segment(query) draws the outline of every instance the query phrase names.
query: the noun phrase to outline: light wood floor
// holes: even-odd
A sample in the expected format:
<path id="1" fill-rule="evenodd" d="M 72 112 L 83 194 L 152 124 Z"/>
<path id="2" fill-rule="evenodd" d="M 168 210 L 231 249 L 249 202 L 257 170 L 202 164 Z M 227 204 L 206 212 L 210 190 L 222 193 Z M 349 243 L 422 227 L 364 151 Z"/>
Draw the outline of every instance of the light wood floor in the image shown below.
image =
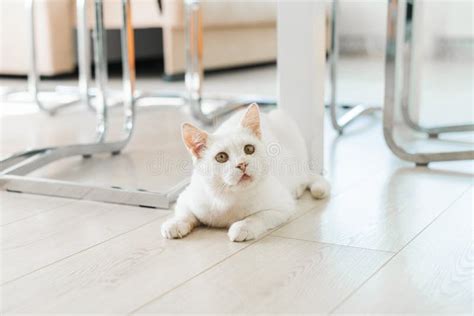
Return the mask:
<path id="1" fill-rule="evenodd" d="M 161 223 L 172 215 L 171 211 L 38 196 L 1 191 L 1 311 L 6 314 L 21 313 L 113 313 L 130 314 L 182 312 L 223 313 L 418 313 L 473 314 L 474 239 L 473 228 L 473 186 L 474 162 L 435 163 L 428 168 L 417 168 L 394 157 L 384 145 L 379 116 L 374 116 L 358 121 L 345 136 L 338 137 L 327 125 L 326 132 L 326 172 L 333 185 L 333 195 L 325 201 L 314 201 L 307 193 L 299 202 L 297 212 L 290 222 L 253 242 L 231 243 L 224 230 L 200 228 L 183 240 L 164 240 L 159 233 Z M 34 175 L 106 185 L 116 185 L 161 190 L 189 175 L 189 159 L 179 140 L 179 123 L 189 119 L 188 113 L 174 109 L 140 111 L 136 136 L 122 155 L 113 158 L 101 156 L 85 161 L 73 158 L 39 170 Z M 20 149 L 34 146 L 70 143 L 93 136 L 93 127 L 82 109 L 70 109 L 51 119 L 41 114 L 3 115 L 1 123 L 1 156 Z M 438 139 L 433 146 L 446 149 L 448 142 Z"/>

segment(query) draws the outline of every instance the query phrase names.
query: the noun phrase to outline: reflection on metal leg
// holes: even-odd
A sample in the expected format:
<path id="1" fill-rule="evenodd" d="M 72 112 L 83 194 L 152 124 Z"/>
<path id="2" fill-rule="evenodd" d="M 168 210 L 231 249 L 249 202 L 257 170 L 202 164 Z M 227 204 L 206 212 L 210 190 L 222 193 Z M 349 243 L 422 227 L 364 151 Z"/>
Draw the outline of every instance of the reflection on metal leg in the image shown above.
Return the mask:
<path id="1" fill-rule="evenodd" d="M 107 49 L 106 31 L 104 27 L 103 12 L 103 5 L 102 1 L 95 1 L 95 6 L 94 10 L 95 14 L 94 45 L 94 61 L 96 68 L 95 74 L 96 80 L 96 87 L 97 91 L 96 98 L 97 102 L 96 109 L 96 123 L 97 121 L 96 129 L 98 142 L 102 142 L 105 140 L 107 125 L 107 84 L 108 79 L 107 62 Z M 123 81 L 127 80 L 126 75 L 130 75 L 130 73 L 125 73 L 125 67 L 123 70 Z M 128 54 L 128 52 L 124 50 L 122 45 L 122 54 Z M 127 100 L 124 99 L 124 109 L 127 105 Z M 122 55 L 123 61 L 127 55 Z M 127 115 L 126 110 L 123 114 Z M 129 38 L 128 40 L 133 40 L 133 38 Z M 128 95 L 124 94 L 124 98 Z"/>
<path id="2" fill-rule="evenodd" d="M 416 131 L 428 134 L 429 138 L 436 138 L 439 134 L 446 133 L 474 131 L 474 124 L 451 125 L 443 126 L 426 127 L 419 124 L 413 120 L 410 114 L 410 105 L 413 101 L 408 94 L 405 94 L 401 105 L 402 116 L 407 126 Z M 406 29 L 405 33 L 407 50 L 404 64 L 406 65 L 405 70 L 406 72 L 404 76 L 405 84 L 409 84 L 414 82 L 415 67 L 414 58 L 414 53 L 417 49 L 416 45 L 420 45 L 421 40 L 415 40 L 413 37 L 415 33 L 414 27 L 419 27 L 418 24 L 411 22 L 411 27 L 407 18 L 405 27 Z M 415 17 L 415 10 L 417 9 L 417 5 L 416 1 L 412 1 L 412 16 Z"/>
<path id="3" fill-rule="evenodd" d="M 105 33 L 103 22 L 103 0 L 96 0 L 95 5 L 95 60 L 97 72 L 96 78 L 98 95 L 97 124 L 98 141 L 93 143 L 36 149 L 13 155 L 0 162 L 0 185 L 6 190 L 79 199 L 86 199 L 105 202 L 163 208 L 167 208 L 183 187 L 187 184 L 187 179 L 165 193 L 152 192 L 141 190 L 127 190 L 86 185 L 70 182 L 54 180 L 30 178 L 25 175 L 46 165 L 61 159 L 74 156 L 89 156 L 100 153 L 107 153 L 118 154 L 128 143 L 131 138 L 134 128 L 135 109 L 134 102 L 135 76 L 135 67 L 133 31 L 131 21 L 130 0 L 122 0 L 123 22 L 121 33 L 122 41 L 121 45 L 123 68 L 123 81 L 124 135 L 119 141 L 105 142 L 107 126 L 107 99 L 106 86 L 107 74 L 106 70 Z"/>
<path id="4" fill-rule="evenodd" d="M 420 166 L 426 166 L 429 162 L 442 161 L 465 160 L 474 159 L 474 151 L 441 152 L 431 153 L 410 153 L 396 143 L 394 137 L 394 116 L 395 108 L 401 103 L 402 99 L 400 92 L 403 92 L 403 84 L 401 79 L 405 77 L 403 73 L 403 56 L 405 35 L 406 11 L 406 1 L 402 0 L 390 0 L 388 8 L 387 37 L 385 74 L 385 103 L 383 113 L 383 128 L 385 141 L 392 152 L 401 159 L 413 162 Z"/>
<path id="5" fill-rule="evenodd" d="M 53 116 L 58 110 L 77 103 L 81 100 L 77 95 L 68 93 L 59 93 L 55 90 L 49 91 L 40 90 L 39 84 L 40 82 L 37 64 L 35 24 L 35 0 L 25 0 L 25 7 L 27 15 L 28 38 L 29 64 L 27 91 L 15 91 L 7 92 L 4 97 L 8 100 L 12 101 L 27 102 L 33 101 L 41 111 L 43 111 Z M 57 98 L 60 97 L 59 102 L 53 105 L 41 98 L 47 95 Z"/>
<path id="6" fill-rule="evenodd" d="M 369 107 L 362 105 L 357 105 L 353 107 L 340 117 L 338 117 L 337 90 L 337 66 L 339 55 L 338 17 L 339 5 L 339 0 L 334 0 L 332 6 L 331 36 L 331 49 L 329 55 L 331 89 L 331 99 L 329 104 L 331 121 L 333 127 L 339 134 L 343 133 L 344 128 L 354 121 L 358 117 L 365 114 L 369 114 L 381 110 L 381 107 Z"/>
<path id="7" fill-rule="evenodd" d="M 76 0 L 76 7 L 77 44 L 78 56 L 79 80 L 79 95 L 82 103 L 86 104 L 90 110 L 95 110 L 91 103 L 90 92 L 91 69 L 90 56 L 91 49 L 90 48 L 90 35 L 88 26 L 87 7 L 87 0 Z"/>

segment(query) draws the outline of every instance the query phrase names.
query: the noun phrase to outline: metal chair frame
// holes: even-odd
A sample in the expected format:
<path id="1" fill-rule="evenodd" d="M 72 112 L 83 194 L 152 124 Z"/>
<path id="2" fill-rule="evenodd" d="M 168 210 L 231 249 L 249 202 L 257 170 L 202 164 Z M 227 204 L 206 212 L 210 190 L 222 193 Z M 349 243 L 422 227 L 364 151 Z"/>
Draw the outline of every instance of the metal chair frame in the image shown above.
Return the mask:
<path id="1" fill-rule="evenodd" d="M 202 16 L 200 0 L 185 0 L 185 14 L 186 68 L 185 74 L 186 96 L 187 103 L 190 105 L 192 115 L 204 124 L 211 124 L 218 118 L 233 111 L 251 103 L 256 102 L 262 105 L 276 105 L 276 100 L 254 96 L 245 96 L 231 99 L 221 96 L 215 95 L 203 96 L 202 90 L 204 78 L 203 55 L 203 39 Z M 210 113 L 204 113 L 203 108 L 203 104 L 212 103 L 222 104 L 216 110 Z"/>
<path id="2" fill-rule="evenodd" d="M 256 102 L 263 106 L 268 105 L 276 105 L 276 100 L 271 98 L 266 98 L 252 95 L 233 98 L 214 94 L 203 95 L 204 70 L 203 61 L 203 39 L 202 16 L 200 0 L 185 0 L 185 28 L 185 92 L 143 91 L 137 92 L 135 100 L 138 107 L 143 103 L 148 104 L 160 104 L 160 106 L 182 106 L 189 105 L 192 116 L 204 125 L 212 125 L 221 117 L 247 105 L 251 103 Z M 209 112 L 203 111 L 206 105 L 216 108 Z"/>
<path id="3" fill-rule="evenodd" d="M 474 131 L 474 124 L 449 125 L 443 126 L 435 126 L 429 127 L 421 125 L 413 119 L 410 114 L 410 109 L 414 100 L 411 99 L 409 94 L 405 94 L 401 104 L 401 109 L 402 117 L 407 126 L 416 131 L 427 134 L 429 138 L 437 138 L 439 134 L 446 133 L 461 132 Z M 409 47 L 405 57 L 407 67 L 405 68 L 406 74 L 406 78 L 410 79 L 405 83 L 410 84 L 414 84 L 413 74 L 415 73 L 415 65 L 413 57 L 420 40 L 413 39 L 416 33 L 414 31 L 415 24 L 407 19 L 405 23 L 406 33 L 410 38 Z M 415 4 L 416 0 L 411 2 L 412 8 L 412 15 L 414 19 Z"/>
<path id="4" fill-rule="evenodd" d="M 121 42 L 123 73 L 123 85 L 124 135 L 119 141 L 106 141 L 107 126 L 107 73 L 106 34 L 103 22 L 103 0 L 95 0 L 95 13 L 94 60 L 96 67 L 97 106 L 96 110 L 97 130 L 97 141 L 85 144 L 76 144 L 58 147 L 51 147 L 35 149 L 15 154 L 0 162 L 0 184 L 4 190 L 79 199 L 86 199 L 105 202 L 163 208 L 168 208 L 171 202 L 175 200 L 177 195 L 186 184 L 188 180 L 183 181 L 165 193 L 153 192 L 142 190 L 126 190 L 121 188 L 92 186 L 72 182 L 26 177 L 29 173 L 51 163 L 67 157 L 77 156 L 90 157 L 95 154 L 104 153 L 119 154 L 129 142 L 133 134 L 135 115 L 135 73 L 134 42 L 131 18 L 130 0 L 122 0 L 122 15 Z"/>
<path id="5" fill-rule="evenodd" d="M 79 69 L 78 87 L 64 86 L 60 86 L 56 87 L 56 91 L 70 93 L 78 96 L 82 104 L 86 104 L 89 109 L 93 111 L 96 111 L 95 98 L 98 93 L 97 89 L 91 86 L 91 58 L 90 54 L 91 50 L 90 43 L 90 33 L 88 25 L 87 6 L 88 0 L 76 0 L 76 27 L 77 31 L 78 71 Z M 121 101 L 115 100 L 108 100 L 107 106 L 112 107 L 120 104 Z M 108 90 L 108 96 L 115 94 L 119 95 L 121 91 L 112 91 Z M 119 97 L 115 99 L 121 99 Z"/>
<path id="6" fill-rule="evenodd" d="M 330 73 L 329 71 L 331 86 L 331 97 L 329 105 L 329 110 L 332 127 L 340 134 L 342 134 L 345 128 L 359 117 L 363 115 L 370 114 L 381 110 L 381 107 L 367 106 L 362 104 L 354 105 L 345 105 L 342 107 L 350 109 L 340 117 L 338 115 L 338 110 L 339 106 L 337 100 L 337 82 L 338 74 L 337 67 L 339 56 L 339 0 L 333 0 L 332 7 L 331 34 L 331 48 L 329 54 L 329 59 Z"/>
<path id="7" fill-rule="evenodd" d="M 407 15 L 407 5 L 406 0 L 389 0 L 388 10 L 386 56 L 385 69 L 385 102 L 383 112 L 383 130 L 385 140 L 390 150 L 398 157 L 404 160 L 413 162 L 419 166 L 426 166 L 431 162 L 441 161 L 470 160 L 474 159 L 474 150 L 450 152 L 409 152 L 398 144 L 396 142 L 394 136 L 394 113 L 396 108 L 405 102 L 405 120 L 409 118 L 407 97 L 410 91 L 403 91 L 410 88 L 410 85 L 406 83 L 411 74 L 404 69 L 404 65 L 411 62 L 411 55 L 413 51 L 413 29 L 407 26 L 408 22 Z M 472 130 L 471 125 L 448 126 L 433 128 L 424 128 L 418 125 L 411 124 L 411 128 L 424 132 L 430 135 L 435 135 L 446 132 L 456 132 Z M 413 11 L 415 8 L 415 1 L 413 1 Z M 407 69 L 413 67 L 409 63 Z M 403 56 L 406 51 L 407 56 Z"/>

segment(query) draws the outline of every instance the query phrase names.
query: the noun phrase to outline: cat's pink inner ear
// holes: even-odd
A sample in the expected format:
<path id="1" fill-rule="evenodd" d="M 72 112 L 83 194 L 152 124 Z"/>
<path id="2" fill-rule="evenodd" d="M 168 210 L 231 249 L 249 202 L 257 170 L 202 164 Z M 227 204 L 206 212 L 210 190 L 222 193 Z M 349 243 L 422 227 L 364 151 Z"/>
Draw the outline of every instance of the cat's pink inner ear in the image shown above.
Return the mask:
<path id="1" fill-rule="evenodd" d="M 182 137 L 185 144 L 187 148 L 191 153 L 191 154 L 197 158 L 201 158 L 202 151 L 206 146 L 208 135 L 206 132 L 188 123 L 184 123 L 182 126 Z"/>
<path id="2" fill-rule="evenodd" d="M 260 117 L 260 113 L 258 105 L 256 103 L 252 103 L 247 109 L 241 121 L 241 125 L 246 128 L 250 129 L 255 135 L 256 137 L 260 139 L 261 138 Z"/>

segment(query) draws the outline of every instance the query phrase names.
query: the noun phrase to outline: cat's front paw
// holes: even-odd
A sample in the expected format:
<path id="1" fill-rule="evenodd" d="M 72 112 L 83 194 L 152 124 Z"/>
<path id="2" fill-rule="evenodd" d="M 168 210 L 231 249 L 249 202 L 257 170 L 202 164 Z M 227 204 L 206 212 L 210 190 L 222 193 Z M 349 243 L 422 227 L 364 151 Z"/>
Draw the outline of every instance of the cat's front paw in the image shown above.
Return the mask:
<path id="1" fill-rule="evenodd" d="M 257 235 L 249 224 L 244 221 L 238 221 L 231 225 L 228 231 L 228 236 L 231 241 L 240 242 L 254 239 L 258 236 Z"/>
<path id="2" fill-rule="evenodd" d="M 192 228 L 191 224 L 185 221 L 173 218 L 164 222 L 161 227 L 161 232 L 162 236 L 168 239 L 182 238 L 189 234 L 191 232 Z"/>

